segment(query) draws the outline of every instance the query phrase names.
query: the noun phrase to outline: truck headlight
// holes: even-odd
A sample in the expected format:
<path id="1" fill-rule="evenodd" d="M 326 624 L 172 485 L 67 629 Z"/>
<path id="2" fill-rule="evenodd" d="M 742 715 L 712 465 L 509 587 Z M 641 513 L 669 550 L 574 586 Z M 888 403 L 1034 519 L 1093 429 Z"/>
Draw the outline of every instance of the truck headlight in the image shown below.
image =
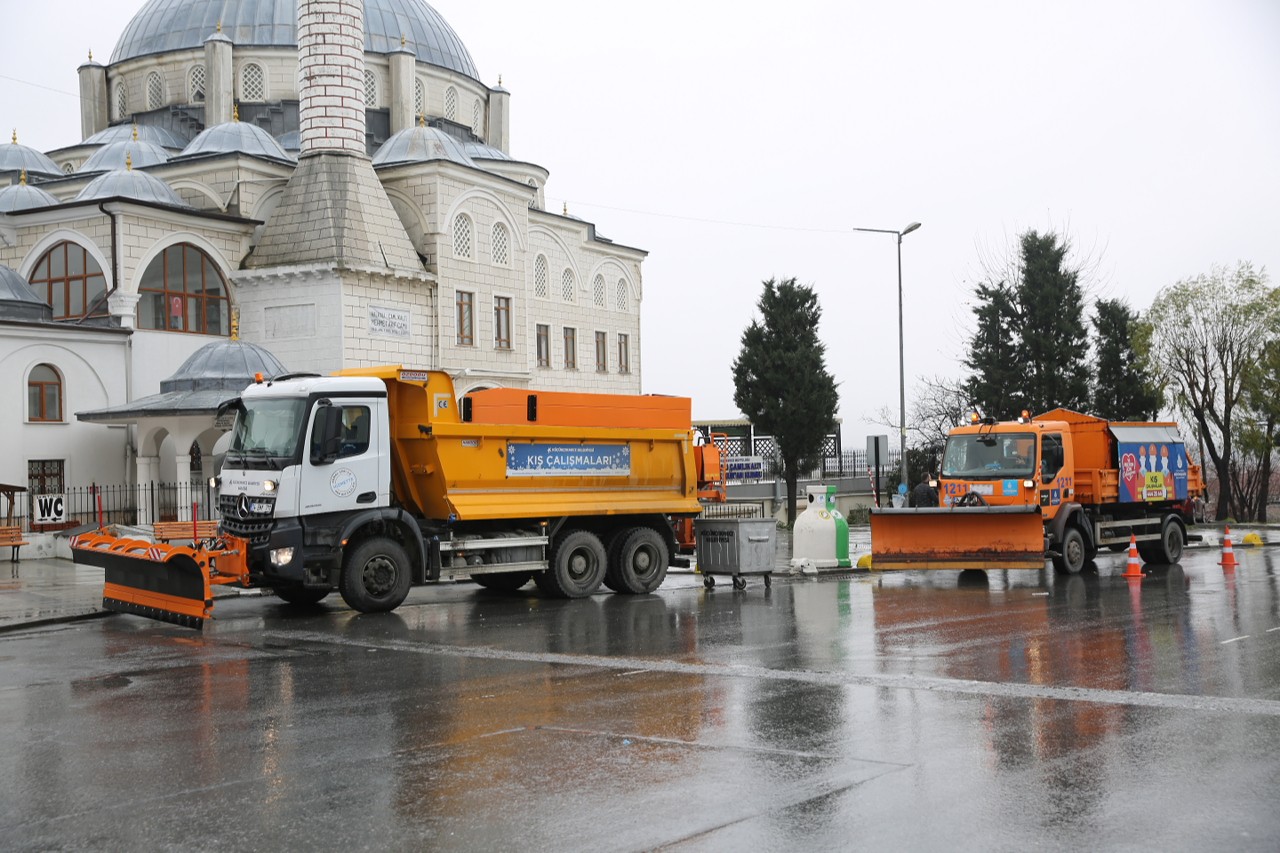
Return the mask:
<path id="1" fill-rule="evenodd" d="M 1029 490 L 1034 489 L 1036 484 L 1033 480 L 1027 480 L 1023 482 L 1023 487 Z"/>
<path id="2" fill-rule="evenodd" d="M 277 481 L 267 480 L 260 485 L 264 492 L 270 493 L 275 491 L 278 485 Z"/>
<path id="3" fill-rule="evenodd" d="M 214 476 L 209 478 L 208 483 L 209 488 L 215 490 L 219 488 L 221 483 L 220 477 Z"/>
<path id="4" fill-rule="evenodd" d="M 272 566 L 281 567 L 290 564 L 293 560 L 295 548 L 293 546 L 271 550 L 269 555 Z"/>

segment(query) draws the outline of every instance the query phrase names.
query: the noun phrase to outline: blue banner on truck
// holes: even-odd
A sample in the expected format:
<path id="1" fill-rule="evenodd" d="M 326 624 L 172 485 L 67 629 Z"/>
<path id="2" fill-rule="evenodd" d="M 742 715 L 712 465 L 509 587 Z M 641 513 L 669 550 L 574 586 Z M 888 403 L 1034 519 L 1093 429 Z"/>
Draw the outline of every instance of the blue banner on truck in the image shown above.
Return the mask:
<path id="1" fill-rule="evenodd" d="M 1181 443 L 1169 442 L 1121 442 L 1118 446 L 1120 470 L 1120 502 L 1151 502 L 1184 500 L 1188 493 L 1188 462 L 1184 447 Z"/>
<path id="2" fill-rule="evenodd" d="M 517 443 L 511 442 L 507 445 L 507 476 L 630 476 L 630 447 L 626 444 L 582 444 Z"/>

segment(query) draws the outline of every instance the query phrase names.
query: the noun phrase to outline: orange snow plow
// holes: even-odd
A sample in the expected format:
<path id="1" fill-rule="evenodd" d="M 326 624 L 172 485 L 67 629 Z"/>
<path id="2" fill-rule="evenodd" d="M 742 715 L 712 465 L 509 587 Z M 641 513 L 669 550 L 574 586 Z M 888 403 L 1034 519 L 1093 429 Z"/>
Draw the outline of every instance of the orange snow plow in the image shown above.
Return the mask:
<path id="1" fill-rule="evenodd" d="M 944 507 L 876 509 L 871 511 L 872 569 L 984 569 L 1037 569 L 1044 566 L 1046 550 L 1044 520 L 1038 505 Z"/>
<path id="2" fill-rule="evenodd" d="M 103 606 L 106 610 L 138 615 L 200 630 L 212 616 L 212 586 L 231 584 L 249 586 L 246 555 L 249 542 L 229 535 L 193 542 L 191 546 L 154 543 L 146 540 L 122 538 L 99 531 L 76 536 L 71 543 L 75 563 L 103 568 L 105 573 Z"/>

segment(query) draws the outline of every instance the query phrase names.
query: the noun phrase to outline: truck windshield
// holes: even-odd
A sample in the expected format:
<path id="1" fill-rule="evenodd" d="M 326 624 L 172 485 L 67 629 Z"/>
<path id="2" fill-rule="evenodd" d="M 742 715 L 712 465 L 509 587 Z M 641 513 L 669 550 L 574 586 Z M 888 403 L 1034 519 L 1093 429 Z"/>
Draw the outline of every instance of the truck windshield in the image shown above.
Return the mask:
<path id="1" fill-rule="evenodd" d="M 306 401 L 301 399 L 262 399 L 244 401 L 244 407 L 237 416 L 227 458 L 243 467 L 280 469 L 296 456 L 301 433 L 301 426 L 306 410 Z"/>
<path id="2" fill-rule="evenodd" d="M 1031 433 L 1001 433 L 987 432 L 978 434 L 961 434 L 948 437 L 945 449 L 941 473 L 943 477 L 973 480 L 985 479 L 1030 478 L 1035 470 L 1035 435 Z"/>

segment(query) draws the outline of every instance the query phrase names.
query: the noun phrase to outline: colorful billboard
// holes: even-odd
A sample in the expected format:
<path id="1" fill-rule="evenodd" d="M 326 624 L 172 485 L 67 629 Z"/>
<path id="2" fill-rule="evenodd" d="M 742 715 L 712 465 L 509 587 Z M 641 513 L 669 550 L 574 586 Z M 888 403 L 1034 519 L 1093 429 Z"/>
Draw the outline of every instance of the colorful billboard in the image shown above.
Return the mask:
<path id="1" fill-rule="evenodd" d="M 1120 502 L 1150 502 L 1184 500 L 1188 493 L 1188 463 L 1184 446 L 1180 443 L 1164 441 L 1138 442 L 1121 441 L 1118 447 L 1120 470 Z"/>

